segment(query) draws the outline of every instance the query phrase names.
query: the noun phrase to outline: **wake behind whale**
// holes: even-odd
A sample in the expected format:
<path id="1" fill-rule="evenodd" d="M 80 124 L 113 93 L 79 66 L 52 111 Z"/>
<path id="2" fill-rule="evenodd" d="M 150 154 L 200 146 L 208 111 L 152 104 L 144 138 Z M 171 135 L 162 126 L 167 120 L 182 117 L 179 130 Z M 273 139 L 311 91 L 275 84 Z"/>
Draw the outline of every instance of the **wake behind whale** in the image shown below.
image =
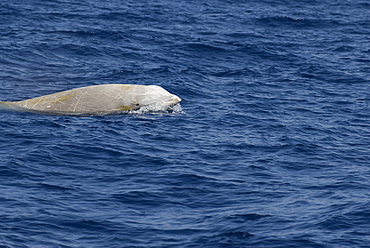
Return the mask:
<path id="1" fill-rule="evenodd" d="M 146 112 L 155 111 L 166 111 L 178 104 L 182 100 L 177 96 L 170 93 L 161 87 L 154 85 L 111 84 L 88 86 L 65 91 L 21 101 L 0 101 L 0 109 L 56 115 L 103 115 L 127 112 L 132 111 Z"/>

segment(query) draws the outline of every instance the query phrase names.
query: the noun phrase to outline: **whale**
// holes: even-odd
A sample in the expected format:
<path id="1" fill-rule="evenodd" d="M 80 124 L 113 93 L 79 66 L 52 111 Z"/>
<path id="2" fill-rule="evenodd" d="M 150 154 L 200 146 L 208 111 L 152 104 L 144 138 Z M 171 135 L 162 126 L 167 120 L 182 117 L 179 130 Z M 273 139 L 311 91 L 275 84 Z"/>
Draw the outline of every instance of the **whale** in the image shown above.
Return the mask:
<path id="1" fill-rule="evenodd" d="M 55 115 L 105 115 L 109 114 L 122 113 L 139 110 L 152 111 L 166 111 L 180 102 L 182 98 L 170 93 L 162 87 L 155 85 L 114 84 L 104 84 L 102 85 L 97 85 L 82 87 L 47 95 L 20 101 L 0 101 L 0 109 Z"/>

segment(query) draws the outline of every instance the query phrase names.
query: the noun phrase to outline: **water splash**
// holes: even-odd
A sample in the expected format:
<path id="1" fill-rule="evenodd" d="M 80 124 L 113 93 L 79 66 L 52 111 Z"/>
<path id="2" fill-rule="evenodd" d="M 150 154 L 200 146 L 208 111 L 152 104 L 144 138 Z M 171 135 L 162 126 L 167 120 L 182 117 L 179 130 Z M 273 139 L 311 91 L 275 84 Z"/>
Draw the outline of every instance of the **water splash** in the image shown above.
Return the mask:
<path id="1" fill-rule="evenodd" d="M 178 114 L 182 114 L 186 113 L 184 112 L 180 103 L 174 105 L 169 107 L 165 104 L 159 103 L 141 107 L 140 109 L 128 111 L 124 113 L 130 114 L 134 114 L 137 115 L 146 114 L 151 113 L 149 114 L 162 113 Z"/>

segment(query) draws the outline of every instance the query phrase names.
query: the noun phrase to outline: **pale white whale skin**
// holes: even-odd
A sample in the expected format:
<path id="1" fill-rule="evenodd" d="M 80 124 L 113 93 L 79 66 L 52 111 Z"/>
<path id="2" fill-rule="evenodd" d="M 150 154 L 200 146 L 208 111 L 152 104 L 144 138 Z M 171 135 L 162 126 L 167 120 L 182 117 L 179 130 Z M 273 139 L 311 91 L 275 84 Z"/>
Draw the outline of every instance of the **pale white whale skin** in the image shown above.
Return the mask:
<path id="1" fill-rule="evenodd" d="M 111 84 L 105 84 L 99 85 L 83 87 L 43 96 L 21 101 L 0 101 L 0 108 L 3 109 L 47 114 L 66 115 L 104 115 L 119 112 L 136 110 L 144 108 L 149 111 L 165 111 L 180 102 L 182 98 L 170 93 L 161 87 L 154 85 Z"/>

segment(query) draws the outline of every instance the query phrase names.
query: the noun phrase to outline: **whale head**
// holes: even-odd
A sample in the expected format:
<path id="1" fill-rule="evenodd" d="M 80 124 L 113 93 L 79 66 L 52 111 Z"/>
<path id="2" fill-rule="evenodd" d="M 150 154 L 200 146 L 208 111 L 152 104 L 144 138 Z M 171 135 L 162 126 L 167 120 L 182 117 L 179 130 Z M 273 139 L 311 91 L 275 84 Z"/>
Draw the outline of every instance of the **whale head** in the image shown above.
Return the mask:
<path id="1" fill-rule="evenodd" d="M 140 92 L 137 93 L 136 106 L 137 109 L 141 108 L 141 109 L 145 108 L 146 110 L 155 111 L 164 111 L 173 106 L 177 104 L 181 101 L 181 98 L 175 95 L 170 93 L 166 90 L 159 86 L 155 85 L 149 85 L 140 89 Z"/>

